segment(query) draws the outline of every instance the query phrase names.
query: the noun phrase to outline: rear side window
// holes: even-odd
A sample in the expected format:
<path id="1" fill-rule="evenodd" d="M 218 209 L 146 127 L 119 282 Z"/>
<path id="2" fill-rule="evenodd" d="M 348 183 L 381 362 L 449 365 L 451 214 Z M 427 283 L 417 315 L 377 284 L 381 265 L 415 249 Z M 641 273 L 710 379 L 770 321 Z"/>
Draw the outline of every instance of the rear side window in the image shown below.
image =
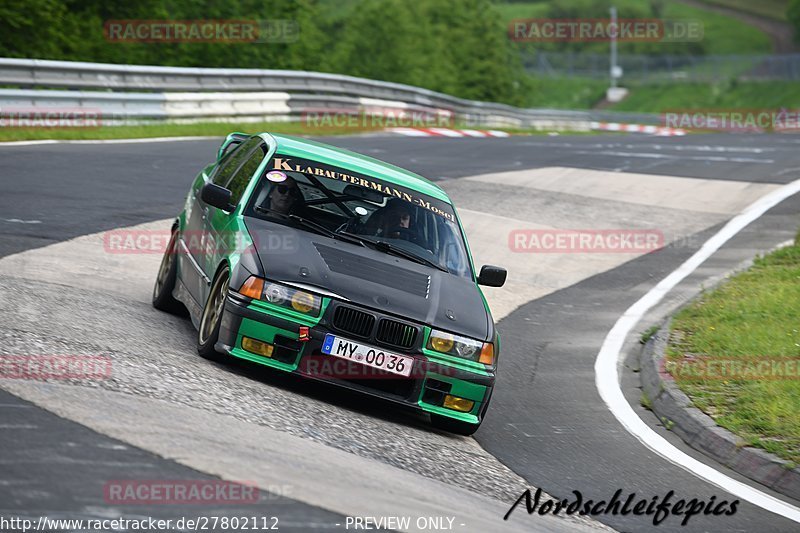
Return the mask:
<path id="1" fill-rule="evenodd" d="M 212 179 L 213 183 L 227 188 L 233 176 L 239 168 L 248 158 L 251 154 L 249 153 L 260 144 L 264 141 L 258 137 L 253 137 L 244 143 L 238 146 L 230 155 L 226 156 Z"/>

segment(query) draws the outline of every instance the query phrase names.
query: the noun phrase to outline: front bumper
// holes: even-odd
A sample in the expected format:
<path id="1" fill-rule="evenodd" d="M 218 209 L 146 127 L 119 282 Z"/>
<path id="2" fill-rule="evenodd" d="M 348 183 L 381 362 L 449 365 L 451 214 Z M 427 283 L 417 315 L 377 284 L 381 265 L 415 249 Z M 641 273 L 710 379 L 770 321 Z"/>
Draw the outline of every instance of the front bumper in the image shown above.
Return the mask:
<path id="1" fill-rule="evenodd" d="M 494 373 L 474 372 L 435 358 L 419 350 L 411 351 L 385 350 L 415 358 L 409 378 L 377 370 L 320 352 L 326 333 L 333 333 L 346 339 L 348 335 L 335 330 L 327 318 L 330 314 L 323 312 L 321 319 L 298 318 L 289 313 L 268 309 L 234 292 L 228 292 L 220 328 L 217 350 L 233 356 L 313 379 L 334 384 L 430 413 L 476 424 L 482 420 L 494 383 Z M 268 357 L 247 351 L 242 346 L 242 337 L 248 337 L 274 346 L 272 354 Z M 446 408 L 442 405 L 447 394 L 475 402 L 467 413 Z M 309 326 L 309 340 L 304 342 L 298 340 L 300 326 Z M 362 343 L 367 341 L 352 339 Z"/>

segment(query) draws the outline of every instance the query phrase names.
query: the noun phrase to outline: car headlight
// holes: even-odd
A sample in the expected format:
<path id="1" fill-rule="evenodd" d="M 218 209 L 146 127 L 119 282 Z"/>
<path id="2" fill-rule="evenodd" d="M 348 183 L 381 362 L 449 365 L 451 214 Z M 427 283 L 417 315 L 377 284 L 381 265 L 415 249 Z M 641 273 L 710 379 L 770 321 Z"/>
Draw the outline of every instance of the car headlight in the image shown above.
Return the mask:
<path id="1" fill-rule="evenodd" d="M 321 297 L 317 295 L 275 282 L 265 280 L 251 275 L 244 283 L 238 292 L 243 295 L 255 299 L 261 300 L 282 307 L 315 317 L 319 315 L 321 307 Z"/>
<path id="2" fill-rule="evenodd" d="M 437 352 L 456 356 L 490 365 L 494 363 L 494 351 L 493 344 L 472 339 L 437 330 L 432 330 L 427 343 L 427 348 Z"/>

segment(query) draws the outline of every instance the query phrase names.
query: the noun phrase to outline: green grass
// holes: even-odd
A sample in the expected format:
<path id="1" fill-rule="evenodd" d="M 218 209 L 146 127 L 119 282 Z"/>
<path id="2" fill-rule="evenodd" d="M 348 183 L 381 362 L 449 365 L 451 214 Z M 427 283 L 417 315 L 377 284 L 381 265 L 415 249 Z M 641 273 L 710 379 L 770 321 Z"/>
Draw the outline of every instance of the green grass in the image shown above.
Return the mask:
<path id="1" fill-rule="evenodd" d="M 640 398 L 640 404 L 645 408 L 652 411 L 652 403 L 649 397 L 643 392 L 642 391 Z"/>
<path id="2" fill-rule="evenodd" d="M 690 361 L 692 357 L 707 357 L 720 362 L 733 361 L 756 364 L 760 361 L 784 359 L 797 361 L 800 357 L 800 233 L 795 244 L 757 259 L 751 269 L 735 276 L 715 290 L 704 294 L 676 316 L 673 322 L 671 343 L 668 349 L 668 361 L 673 364 Z M 759 447 L 795 463 L 800 462 L 800 379 L 795 371 L 794 378 L 774 379 L 757 379 L 749 378 L 693 380 L 679 372 L 673 372 L 679 386 L 691 399 L 694 405 L 713 417 L 719 425 L 742 437 L 748 445 Z"/>
<path id="3" fill-rule="evenodd" d="M 782 21 L 787 21 L 786 17 L 789 0 L 699 0 L 708 4 L 717 5 L 734 9 L 741 12 L 753 14 Z"/>
<path id="4" fill-rule="evenodd" d="M 495 8 L 501 15 L 504 21 L 510 21 L 515 19 L 536 18 L 545 17 L 548 11 L 547 1 L 540 1 L 538 2 L 525 2 L 503 3 L 496 4 Z"/>
<path id="5" fill-rule="evenodd" d="M 249 132 L 264 131 L 297 135 L 314 135 L 318 136 L 350 134 L 371 131 L 379 128 L 328 127 L 324 128 L 312 127 L 301 122 L 240 122 L 208 122 L 188 124 L 156 123 L 138 125 L 104 126 L 96 128 L 35 128 L 31 127 L 9 128 L 0 128 L 0 141 L 36 140 L 45 139 L 68 140 L 141 138 L 187 136 L 224 136 L 233 131 L 245 131 Z"/>
<path id="6" fill-rule="evenodd" d="M 745 109 L 749 110 L 789 108 L 794 109 L 800 107 L 800 82 L 727 82 L 715 84 L 686 83 L 631 86 L 629 97 L 610 108 L 617 111 L 662 112 L 671 110 L 694 109 Z"/>
<path id="7" fill-rule="evenodd" d="M 706 46 L 705 51 L 706 55 L 745 54 L 767 54 L 772 52 L 772 43 L 768 35 L 759 29 L 735 18 L 674 2 L 668 2 L 665 8 L 664 19 L 694 19 L 701 20 L 704 25 L 704 41 Z"/>
<path id="8" fill-rule="evenodd" d="M 687 109 L 715 110 L 775 110 L 783 108 L 794 109 L 800 108 L 800 82 L 749 82 L 728 81 L 717 83 L 663 83 L 632 85 L 623 83 L 631 92 L 626 99 L 608 108 L 613 111 L 646 112 L 657 113 Z M 608 81 L 585 78 L 531 78 L 527 107 L 566 109 L 590 109 L 604 99 Z"/>
<path id="9" fill-rule="evenodd" d="M 643 332 L 641 333 L 640 338 L 640 344 L 646 344 L 655 334 L 660 329 L 658 325 L 653 325 Z"/>
<path id="10" fill-rule="evenodd" d="M 771 52 L 771 41 L 766 33 L 733 17 L 674 2 L 665 2 L 661 18 L 680 20 L 690 19 L 702 21 L 704 26 L 704 35 L 703 42 L 705 54 L 758 54 Z M 548 12 L 548 1 L 539 2 L 499 3 L 494 8 L 499 11 L 504 20 L 509 22 L 515 19 L 546 17 Z M 638 13 L 644 8 L 649 12 L 650 0 L 614 0 L 614 4 L 618 9 L 618 16 L 626 19 L 626 11 Z M 596 43 L 586 48 L 595 52 L 608 51 L 608 43 Z M 619 53 L 631 53 L 627 49 L 637 43 L 620 42 Z M 662 44 L 664 53 L 669 53 L 670 48 L 668 44 Z M 745 3 L 751 0 L 740 0 Z M 767 0 L 774 2 L 783 0 Z M 607 18 L 608 13 L 601 16 Z M 587 13 L 586 17 L 593 17 Z"/>
<path id="11" fill-rule="evenodd" d="M 526 107 L 565 109 L 590 109 L 605 98 L 605 93 L 608 83 L 602 80 L 575 78 L 530 78 L 529 79 L 530 85 Z"/>
<path id="12" fill-rule="evenodd" d="M 282 133 L 291 135 L 322 136 L 345 135 L 379 131 L 383 128 L 310 127 L 300 122 L 266 122 L 256 123 L 250 122 L 236 123 L 215 122 L 211 123 L 180 124 L 158 123 L 126 126 L 106 126 L 95 128 L 0 128 L 0 142 L 34 140 L 93 140 L 191 136 L 203 136 L 222 137 L 234 131 Z M 492 128 L 462 124 L 457 124 L 453 127 L 464 129 L 494 129 L 508 132 L 515 135 L 548 135 L 552 130 L 540 130 L 504 127 Z M 600 134 L 598 132 L 558 131 L 564 135 L 581 135 Z"/>

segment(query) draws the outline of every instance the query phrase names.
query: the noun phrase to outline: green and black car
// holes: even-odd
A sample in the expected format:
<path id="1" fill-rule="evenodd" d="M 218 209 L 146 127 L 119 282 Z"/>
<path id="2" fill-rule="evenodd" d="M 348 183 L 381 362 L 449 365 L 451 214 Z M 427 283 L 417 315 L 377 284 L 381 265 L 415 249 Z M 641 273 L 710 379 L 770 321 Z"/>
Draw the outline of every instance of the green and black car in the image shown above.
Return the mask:
<path id="1" fill-rule="evenodd" d="M 458 216 L 447 194 L 431 181 L 405 170 L 355 153 L 311 141 L 264 133 L 255 135 L 233 133 L 221 145 L 216 160 L 198 175 L 173 226 L 169 247 L 162 260 L 153 293 L 154 307 L 171 312 L 185 305 L 198 332 L 198 352 L 206 358 L 219 360 L 232 356 L 345 387 L 428 412 L 435 427 L 461 434 L 472 434 L 484 419 L 493 389 L 499 350 L 499 336 L 479 285 L 500 286 L 505 282 L 506 270 L 485 265 L 477 276 Z"/>

